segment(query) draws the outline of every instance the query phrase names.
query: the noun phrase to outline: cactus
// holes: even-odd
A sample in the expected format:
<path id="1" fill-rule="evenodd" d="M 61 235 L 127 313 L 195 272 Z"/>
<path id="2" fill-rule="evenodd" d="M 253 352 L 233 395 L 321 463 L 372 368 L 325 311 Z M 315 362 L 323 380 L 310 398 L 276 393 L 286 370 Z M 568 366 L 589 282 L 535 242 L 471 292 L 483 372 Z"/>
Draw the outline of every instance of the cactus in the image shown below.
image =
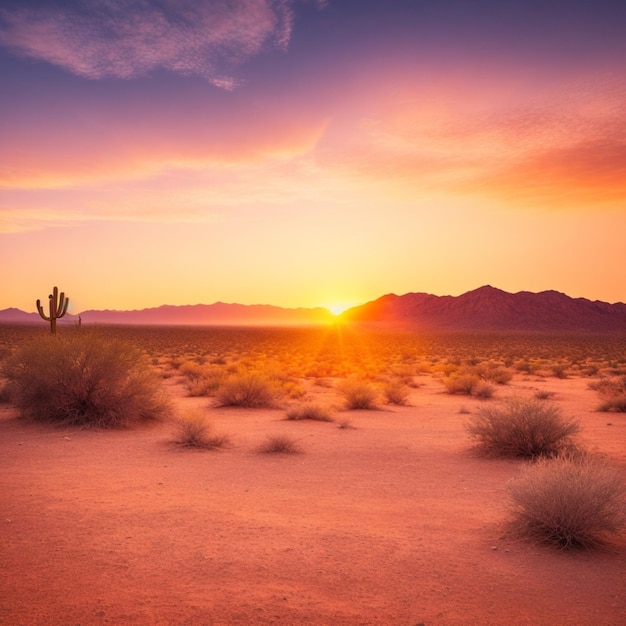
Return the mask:
<path id="1" fill-rule="evenodd" d="M 45 315 L 44 311 L 39 299 L 38 299 L 36 303 L 39 314 L 45 320 L 50 322 L 51 330 L 51 334 L 56 334 L 56 320 L 63 317 L 66 313 L 68 308 L 69 298 L 65 298 L 64 292 L 59 293 L 56 285 L 53 289 L 53 294 L 49 295 L 49 316 Z"/>

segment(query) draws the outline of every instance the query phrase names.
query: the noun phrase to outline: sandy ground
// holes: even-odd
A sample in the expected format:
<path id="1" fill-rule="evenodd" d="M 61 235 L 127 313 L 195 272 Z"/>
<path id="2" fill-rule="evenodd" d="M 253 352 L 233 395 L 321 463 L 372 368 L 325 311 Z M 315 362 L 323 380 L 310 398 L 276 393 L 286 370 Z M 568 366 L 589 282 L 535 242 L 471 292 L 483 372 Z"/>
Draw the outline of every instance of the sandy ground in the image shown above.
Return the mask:
<path id="1" fill-rule="evenodd" d="M 626 538 L 598 551 L 569 554 L 514 539 L 505 532 L 509 513 L 506 483 L 524 467 L 521 461 L 483 458 L 471 449 L 460 407 L 475 411 L 481 400 L 445 394 L 440 381 L 426 376 L 412 392 L 411 406 L 336 413 L 337 420 L 349 419 L 353 428 L 339 429 L 336 423 L 285 420 L 285 410 L 212 409 L 210 399 L 185 397 L 184 388 L 173 379 L 166 382 L 179 407 L 205 406 L 217 428 L 232 435 L 233 447 L 217 451 L 190 451 L 172 446 L 172 424 L 125 432 L 58 430 L 22 422 L 10 405 L 0 407 L 0 624 L 8 626 L 130 624 L 179 625 L 247 624 L 414 625 L 421 624 L 626 625 Z M 608 455 L 626 471 L 626 417 L 593 411 L 598 398 L 583 379 L 519 380 L 499 389 L 497 396 L 532 393 L 538 388 L 552 391 L 565 413 L 580 418 L 585 446 Z M 283 433 L 298 437 L 303 453 L 295 455 L 263 455 L 255 450 L 268 434 Z M 334 390 L 312 385 L 308 393 L 331 400 Z"/>

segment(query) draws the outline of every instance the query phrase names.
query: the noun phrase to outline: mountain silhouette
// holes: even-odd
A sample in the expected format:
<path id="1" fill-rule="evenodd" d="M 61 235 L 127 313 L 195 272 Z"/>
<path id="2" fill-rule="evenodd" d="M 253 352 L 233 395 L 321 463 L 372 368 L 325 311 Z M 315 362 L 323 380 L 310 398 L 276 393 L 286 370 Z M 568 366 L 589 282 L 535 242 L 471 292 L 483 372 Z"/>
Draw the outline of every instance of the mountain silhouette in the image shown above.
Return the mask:
<path id="1" fill-rule="evenodd" d="M 458 296 L 438 296 L 422 293 L 408 293 L 401 296 L 389 294 L 373 301 L 346 311 L 341 317 L 346 321 L 413 326 L 426 330 L 559 331 L 626 331 L 626 304 L 620 303 L 612 304 L 580 298 L 573 298 L 556 291 L 545 291 L 538 293 L 523 291 L 512 294 L 488 285 Z"/>
<path id="2" fill-rule="evenodd" d="M 510 293 L 487 285 L 458 296 L 439 296 L 423 293 L 389 294 L 367 303 L 347 310 L 338 318 L 324 308 L 285 308 L 268 305 L 248 305 L 221 303 L 174 306 L 170 305 L 131 311 L 103 310 L 88 310 L 80 313 L 82 324 L 173 325 L 301 325 L 324 324 L 336 321 L 373 324 L 380 326 L 403 326 L 422 330 L 443 331 L 540 331 L 544 332 L 575 331 L 597 332 L 618 331 L 626 332 L 626 303 L 612 304 L 580 298 L 574 298 L 556 291 Z M 27 313 L 14 308 L 0 310 L 0 323 L 44 323 L 37 313 Z M 79 316 L 67 314 L 58 324 L 76 324 Z"/>

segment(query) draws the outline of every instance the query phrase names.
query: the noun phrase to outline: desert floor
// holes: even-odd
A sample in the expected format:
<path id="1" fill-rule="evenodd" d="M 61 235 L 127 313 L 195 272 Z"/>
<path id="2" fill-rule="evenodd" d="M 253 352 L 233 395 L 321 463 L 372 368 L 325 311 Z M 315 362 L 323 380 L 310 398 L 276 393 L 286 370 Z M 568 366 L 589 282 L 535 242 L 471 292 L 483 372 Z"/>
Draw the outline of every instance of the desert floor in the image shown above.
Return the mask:
<path id="1" fill-rule="evenodd" d="M 418 376 L 407 406 L 381 405 L 377 411 L 334 411 L 335 423 L 285 420 L 285 409 L 215 408 L 211 397 L 190 397 L 176 375 L 163 381 L 181 412 L 192 406 L 207 411 L 217 429 L 232 436 L 231 447 L 213 451 L 188 450 L 172 445 L 172 422 L 128 431 L 62 430 L 22 421 L 12 406 L 0 404 L 0 624 L 8 626 L 126 624 L 182 625 L 241 624 L 407 625 L 425 624 L 610 625 L 626 624 L 626 539 L 622 536 L 600 550 L 567 553 L 514 538 L 507 529 L 510 514 L 506 483 L 523 469 L 524 461 L 488 458 L 476 453 L 464 427 L 467 412 L 511 394 L 532 395 L 539 389 L 554 392 L 553 400 L 582 423 L 581 442 L 589 449 L 606 455 L 626 471 L 626 417 L 594 410 L 599 400 L 584 377 L 538 378 L 518 374 L 489 401 L 445 393 L 441 381 L 431 375 Z M 303 452 L 290 455 L 263 455 L 256 450 L 269 433 L 297 437 Z M 337 405 L 334 388 L 304 381 L 309 398 Z M 349 428 L 337 427 L 342 420 L 350 420 Z"/>

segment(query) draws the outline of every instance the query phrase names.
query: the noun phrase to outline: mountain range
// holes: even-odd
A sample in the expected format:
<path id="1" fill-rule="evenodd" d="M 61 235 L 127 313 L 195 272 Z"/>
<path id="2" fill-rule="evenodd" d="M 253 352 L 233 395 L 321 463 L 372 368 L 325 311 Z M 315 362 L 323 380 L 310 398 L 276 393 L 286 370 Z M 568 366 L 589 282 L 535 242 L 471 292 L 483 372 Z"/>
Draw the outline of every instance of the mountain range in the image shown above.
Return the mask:
<path id="1" fill-rule="evenodd" d="M 626 331 L 626 303 L 613 304 L 574 297 L 555 291 L 509 293 L 487 285 L 458 296 L 439 296 L 423 293 L 389 294 L 367 303 L 350 309 L 337 317 L 324 308 L 285 308 L 268 305 L 247 305 L 222 303 L 175 306 L 168 305 L 140 310 L 125 311 L 105 310 L 90 310 L 80 313 L 81 323 L 86 324 L 217 325 L 300 325 L 323 324 L 339 321 L 346 323 L 364 323 L 379 326 L 400 326 L 433 331 L 593 331 L 597 332 Z M 0 311 L 0 323 L 43 323 L 39 315 L 11 308 Z M 78 323 L 78 315 L 67 314 L 59 323 Z"/>
<path id="2" fill-rule="evenodd" d="M 513 294 L 487 285 L 456 297 L 452 296 L 438 296 L 422 293 L 410 293 L 400 296 L 390 294 L 345 312 L 345 321 L 407 325 L 427 330 L 467 331 L 476 330 L 505 331 L 626 331 L 626 304 L 620 303 L 612 304 L 580 298 L 573 298 L 556 291 L 545 291 L 538 293 L 523 291 Z"/>

